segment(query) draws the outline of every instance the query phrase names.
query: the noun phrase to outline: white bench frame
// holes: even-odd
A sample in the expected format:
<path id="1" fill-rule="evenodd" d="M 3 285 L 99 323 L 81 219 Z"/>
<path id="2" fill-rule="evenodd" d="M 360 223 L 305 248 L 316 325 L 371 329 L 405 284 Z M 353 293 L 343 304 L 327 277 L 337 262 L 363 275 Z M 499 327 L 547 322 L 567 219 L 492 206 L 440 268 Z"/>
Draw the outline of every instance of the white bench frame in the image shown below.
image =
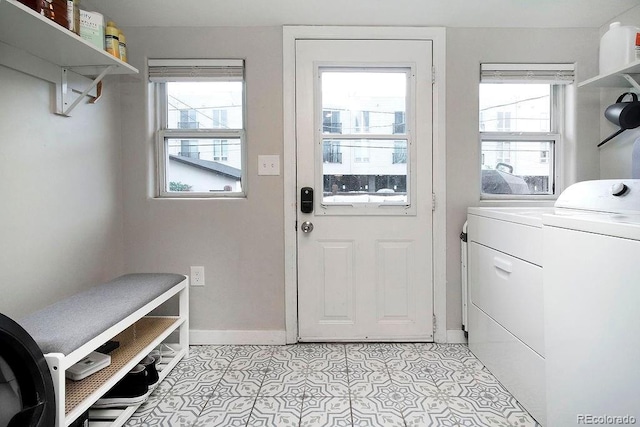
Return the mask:
<path id="1" fill-rule="evenodd" d="M 189 315 L 188 276 L 185 279 L 135 312 L 100 334 L 66 356 L 60 353 L 49 353 L 45 355 L 53 381 L 56 400 L 56 427 L 66 427 L 84 413 L 103 395 L 130 371 L 137 363 L 178 329 L 179 335 L 179 351 L 167 362 L 160 365 L 160 380 L 164 379 L 175 365 L 188 354 L 189 338 Z M 178 294 L 179 311 L 178 316 L 168 316 L 176 319 L 173 325 L 162 333 L 104 383 L 67 414 L 65 414 L 65 371 L 70 367 L 94 351 L 100 346 L 128 328 L 155 309 Z M 91 417 L 102 420 L 98 422 L 91 422 L 91 426 L 106 426 L 117 427 L 122 426 L 140 405 L 136 405 L 121 409 L 91 410 Z"/>

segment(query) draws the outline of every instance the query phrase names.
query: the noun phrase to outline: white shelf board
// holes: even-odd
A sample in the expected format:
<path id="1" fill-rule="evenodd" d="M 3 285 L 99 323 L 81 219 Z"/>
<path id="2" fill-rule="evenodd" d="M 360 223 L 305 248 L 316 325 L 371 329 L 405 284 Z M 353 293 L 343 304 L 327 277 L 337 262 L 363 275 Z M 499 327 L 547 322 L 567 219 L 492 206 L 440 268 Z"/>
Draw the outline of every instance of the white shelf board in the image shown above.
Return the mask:
<path id="1" fill-rule="evenodd" d="M 0 41 L 25 51 L 46 61 L 64 68 L 72 69 L 80 74 L 89 76 L 98 74 L 96 71 L 110 65 L 116 66 L 109 74 L 134 74 L 139 73 L 137 69 L 102 50 L 96 48 L 74 33 L 57 24 L 53 21 L 40 15 L 30 8 L 15 0 L 0 0 Z"/>
<path id="2" fill-rule="evenodd" d="M 607 74 L 599 75 L 587 80 L 578 83 L 578 87 L 583 87 L 587 86 L 594 87 L 601 87 L 622 88 L 629 87 L 632 85 L 623 77 L 624 73 L 635 77 L 636 82 L 640 80 L 640 59 L 627 65 Z"/>

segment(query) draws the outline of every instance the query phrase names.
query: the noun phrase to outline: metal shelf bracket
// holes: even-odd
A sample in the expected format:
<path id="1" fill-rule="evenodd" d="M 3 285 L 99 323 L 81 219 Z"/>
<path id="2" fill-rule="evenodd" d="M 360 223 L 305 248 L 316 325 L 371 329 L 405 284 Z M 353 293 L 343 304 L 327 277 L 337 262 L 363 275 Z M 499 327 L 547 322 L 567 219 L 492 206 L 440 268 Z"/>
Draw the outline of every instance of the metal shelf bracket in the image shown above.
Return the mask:
<path id="1" fill-rule="evenodd" d="M 79 67 L 62 67 L 37 57 L 27 52 L 4 43 L 0 41 L 0 65 L 7 67 L 54 84 L 56 97 L 55 113 L 62 116 L 69 117 L 71 112 L 85 96 L 96 97 L 97 93 L 96 87 L 104 78 L 108 74 L 117 69 L 116 65 L 95 66 L 89 71 L 92 75 L 99 74 L 95 78 L 87 76 L 86 69 Z"/>
<path id="2" fill-rule="evenodd" d="M 636 93 L 640 93 L 640 83 L 639 83 L 629 74 L 622 74 L 622 75 L 629 83 L 634 88 Z"/>
<path id="3" fill-rule="evenodd" d="M 113 65 L 105 67 L 99 75 L 89 83 L 79 95 L 75 95 L 73 88 L 78 86 L 76 84 L 72 84 L 71 80 L 77 75 L 69 70 L 68 68 L 62 68 L 60 82 L 56 82 L 57 106 L 56 114 L 67 117 L 71 116 L 71 112 L 80 102 L 84 97 L 95 91 L 96 86 L 101 82 L 104 77 L 110 73 L 112 69 L 117 68 Z"/>

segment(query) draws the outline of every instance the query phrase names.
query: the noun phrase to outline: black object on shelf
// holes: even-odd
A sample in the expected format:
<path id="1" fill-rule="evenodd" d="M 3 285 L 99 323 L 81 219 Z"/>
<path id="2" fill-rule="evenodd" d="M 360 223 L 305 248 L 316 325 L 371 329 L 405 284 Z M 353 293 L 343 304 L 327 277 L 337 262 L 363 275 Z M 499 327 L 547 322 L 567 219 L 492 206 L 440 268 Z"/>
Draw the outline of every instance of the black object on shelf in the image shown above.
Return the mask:
<path id="1" fill-rule="evenodd" d="M 118 341 L 110 340 L 96 349 L 95 351 L 104 354 L 108 354 L 118 348 L 119 348 L 119 343 Z"/>

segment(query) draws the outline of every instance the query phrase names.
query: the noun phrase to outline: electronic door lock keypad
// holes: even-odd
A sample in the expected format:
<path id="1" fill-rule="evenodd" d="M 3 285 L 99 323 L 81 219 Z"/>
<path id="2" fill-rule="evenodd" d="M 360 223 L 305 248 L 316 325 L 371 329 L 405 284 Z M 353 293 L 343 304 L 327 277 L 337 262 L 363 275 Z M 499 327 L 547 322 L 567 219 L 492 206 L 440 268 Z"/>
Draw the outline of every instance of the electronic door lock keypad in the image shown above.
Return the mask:
<path id="1" fill-rule="evenodd" d="M 300 209 L 302 213 L 313 213 L 313 188 L 309 187 L 301 187 L 300 205 Z"/>

